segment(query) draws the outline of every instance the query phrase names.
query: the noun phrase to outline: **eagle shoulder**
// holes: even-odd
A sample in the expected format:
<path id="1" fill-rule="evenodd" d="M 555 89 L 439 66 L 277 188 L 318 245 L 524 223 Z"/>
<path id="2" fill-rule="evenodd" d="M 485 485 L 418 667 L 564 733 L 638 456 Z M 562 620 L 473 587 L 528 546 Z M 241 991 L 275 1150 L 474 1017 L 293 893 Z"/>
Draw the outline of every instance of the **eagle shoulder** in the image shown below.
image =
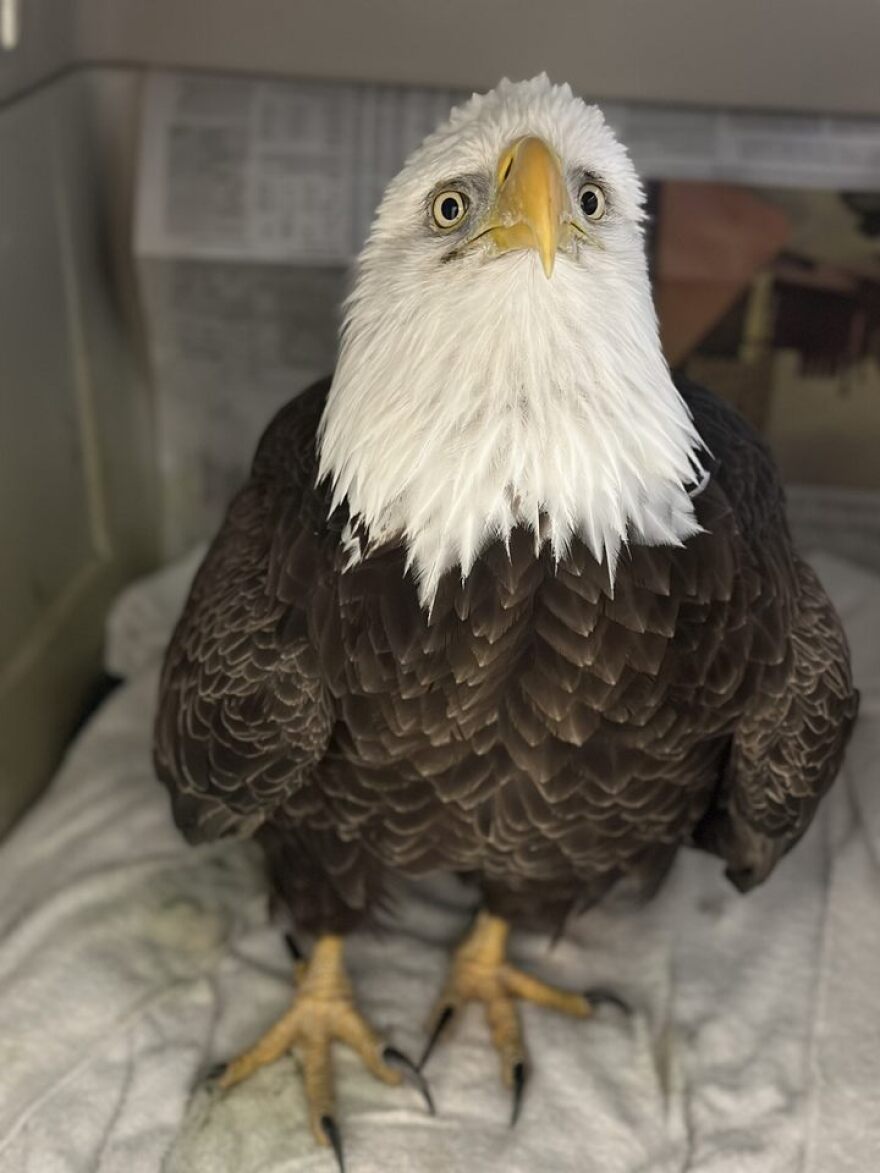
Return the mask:
<path id="1" fill-rule="evenodd" d="M 774 541 L 790 546 L 791 542 L 785 512 L 785 495 L 777 466 L 769 447 L 752 426 L 730 405 L 706 389 L 680 376 L 676 380 L 676 385 L 692 415 L 696 428 L 708 451 L 708 463 L 712 479 L 722 490 L 736 519 L 740 533 L 750 547 L 759 550 L 763 544 Z"/>
<path id="2" fill-rule="evenodd" d="M 228 835 L 252 835 L 280 804 L 290 802 L 313 766 L 325 753 L 333 722 L 332 703 L 319 673 L 316 653 L 309 638 L 305 604 L 320 588 L 321 550 L 320 505 L 315 499 L 315 438 L 328 382 L 323 380 L 284 407 L 270 423 L 257 448 L 249 480 L 234 500 L 199 570 L 164 658 L 154 736 L 154 762 L 160 778 L 169 790 L 176 822 L 193 843 Z"/>
<path id="3" fill-rule="evenodd" d="M 696 385 L 683 381 L 678 386 L 714 459 L 713 475 L 729 503 L 758 588 L 748 614 L 753 646 L 764 652 L 752 675 L 753 687 L 735 727 L 724 768 L 711 805 L 695 831 L 694 843 L 724 858 L 730 879 L 743 891 L 761 882 L 808 828 L 820 800 L 837 776 L 858 707 L 858 694 L 853 685 L 847 640 L 833 605 L 812 569 L 797 554 L 788 528 L 782 483 L 770 451 L 750 425 L 731 407 Z"/>

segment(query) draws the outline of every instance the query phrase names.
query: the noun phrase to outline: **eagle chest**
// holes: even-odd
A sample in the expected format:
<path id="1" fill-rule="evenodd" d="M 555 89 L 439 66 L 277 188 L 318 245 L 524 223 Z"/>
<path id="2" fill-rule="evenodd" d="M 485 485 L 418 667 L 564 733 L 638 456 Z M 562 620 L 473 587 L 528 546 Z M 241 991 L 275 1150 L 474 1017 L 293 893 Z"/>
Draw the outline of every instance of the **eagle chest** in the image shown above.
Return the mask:
<path id="1" fill-rule="evenodd" d="M 452 574 L 443 582 L 430 617 L 423 612 L 399 554 L 387 553 L 339 576 L 332 644 L 339 745 L 343 758 L 395 805 L 397 786 L 409 788 L 410 802 L 431 801 L 458 811 L 478 812 L 484 831 L 501 791 L 517 792 L 519 801 L 550 803 L 563 812 L 566 803 L 628 801 L 627 789 L 706 787 L 707 765 L 718 757 L 717 734 L 729 725 L 743 676 L 742 640 L 738 659 L 727 646 L 726 633 L 747 610 L 748 585 L 704 551 L 635 548 L 622 559 L 612 591 L 606 570 L 578 543 L 558 566 L 546 551 L 535 555 L 533 538 L 516 533 L 508 551 L 498 544 L 487 551 L 463 584 Z"/>

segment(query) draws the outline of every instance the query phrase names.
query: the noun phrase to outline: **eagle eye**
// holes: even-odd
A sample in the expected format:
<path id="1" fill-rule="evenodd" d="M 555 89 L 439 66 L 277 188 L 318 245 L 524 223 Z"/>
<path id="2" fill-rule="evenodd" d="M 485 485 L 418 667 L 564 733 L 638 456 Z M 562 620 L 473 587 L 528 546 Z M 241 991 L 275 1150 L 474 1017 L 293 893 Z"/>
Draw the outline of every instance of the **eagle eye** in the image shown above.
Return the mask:
<path id="1" fill-rule="evenodd" d="M 435 197 L 432 207 L 432 215 L 437 226 L 443 229 L 450 229 L 458 225 L 465 217 L 468 207 L 468 200 L 464 193 L 454 190 L 445 190 Z"/>
<path id="2" fill-rule="evenodd" d="M 593 183 L 584 183 L 580 189 L 578 196 L 578 203 L 585 218 L 594 221 L 601 219 L 604 214 L 606 203 L 604 194 L 601 188 Z"/>

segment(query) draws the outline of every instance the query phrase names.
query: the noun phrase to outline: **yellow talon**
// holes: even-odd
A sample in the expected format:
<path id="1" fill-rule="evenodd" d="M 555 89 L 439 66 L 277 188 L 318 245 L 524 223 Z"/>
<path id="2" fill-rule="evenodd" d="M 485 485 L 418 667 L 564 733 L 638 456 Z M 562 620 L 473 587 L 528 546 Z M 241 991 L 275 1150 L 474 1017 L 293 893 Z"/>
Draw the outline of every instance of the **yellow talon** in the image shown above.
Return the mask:
<path id="1" fill-rule="evenodd" d="M 319 939 L 308 962 L 297 964 L 298 989 L 293 1002 L 286 1012 L 251 1048 L 229 1063 L 219 1080 L 219 1086 L 225 1091 L 247 1079 L 262 1067 L 275 1062 L 295 1046 L 300 1051 L 311 1132 L 319 1145 L 331 1144 L 327 1121 L 333 1119 L 335 1106 L 331 1046 L 336 1039 L 351 1047 L 375 1076 L 388 1085 L 401 1083 L 401 1073 L 384 1061 L 384 1043 L 355 1006 L 351 984 L 344 967 L 342 938 L 328 935 Z"/>
<path id="2" fill-rule="evenodd" d="M 449 976 L 432 1015 L 432 1034 L 422 1060 L 423 1065 L 444 1026 L 457 1008 L 468 1002 L 477 1001 L 483 1003 L 492 1043 L 501 1059 L 502 1079 L 507 1087 L 515 1086 L 523 1077 L 525 1058 L 521 1021 L 516 1001 L 522 1000 L 578 1018 L 587 1018 L 592 1012 L 590 1001 L 585 995 L 559 989 L 541 981 L 507 963 L 506 954 L 510 925 L 503 919 L 481 911 L 473 928 L 454 954 Z"/>

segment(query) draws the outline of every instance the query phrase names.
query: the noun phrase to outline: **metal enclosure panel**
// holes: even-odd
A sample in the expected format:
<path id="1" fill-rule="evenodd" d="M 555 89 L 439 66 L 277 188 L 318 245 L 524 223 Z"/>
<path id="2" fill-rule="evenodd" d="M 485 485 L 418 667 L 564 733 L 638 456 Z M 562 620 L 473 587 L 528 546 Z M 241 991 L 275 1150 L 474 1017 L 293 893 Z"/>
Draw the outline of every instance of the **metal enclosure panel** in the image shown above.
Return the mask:
<path id="1" fill-rule="evenodd" d="M 50 773 L 97 676 L 103 620 L 109 600 L 125 579 L 150 562 L 153 546 L 152 430 L 146 387 L 122 320 L 125 299 L 118 290 L 106 230 L 112 221 L 103 202 L 110 187 L 103 178 L 93 116 L 97 92 L 89 78 L 72 74 L 0 111 L 0 593 L 0 830 L 10 823 Z"/>
<path id="2" fill-rule="evenodd" d="M 822 0 L 628 0 L 611 3 L 564 0 L 448 0 L 438 4 L 397 0 L 154 0 L 79 0 L 77 11 L 78 54 L 80 58 L 306 77 L 406 83 L 472 89 L 490 88 L 503 76 L 529 77 L 543 70 L 594 99 L 761 109 L 880 114 L 877 61 L 880 42 L 880 4 L 875 0 L 850 0 L 845 5 Z"/>
<path id="3" fill-rule="evenodd" d="M 68 0 L 18 0 L 17 16 L 18 42 L 13 50 L 0 50 L 0 103 L 72 65 L 76 46 L 75 33 L 78 15 L 77 4 Z"/>

